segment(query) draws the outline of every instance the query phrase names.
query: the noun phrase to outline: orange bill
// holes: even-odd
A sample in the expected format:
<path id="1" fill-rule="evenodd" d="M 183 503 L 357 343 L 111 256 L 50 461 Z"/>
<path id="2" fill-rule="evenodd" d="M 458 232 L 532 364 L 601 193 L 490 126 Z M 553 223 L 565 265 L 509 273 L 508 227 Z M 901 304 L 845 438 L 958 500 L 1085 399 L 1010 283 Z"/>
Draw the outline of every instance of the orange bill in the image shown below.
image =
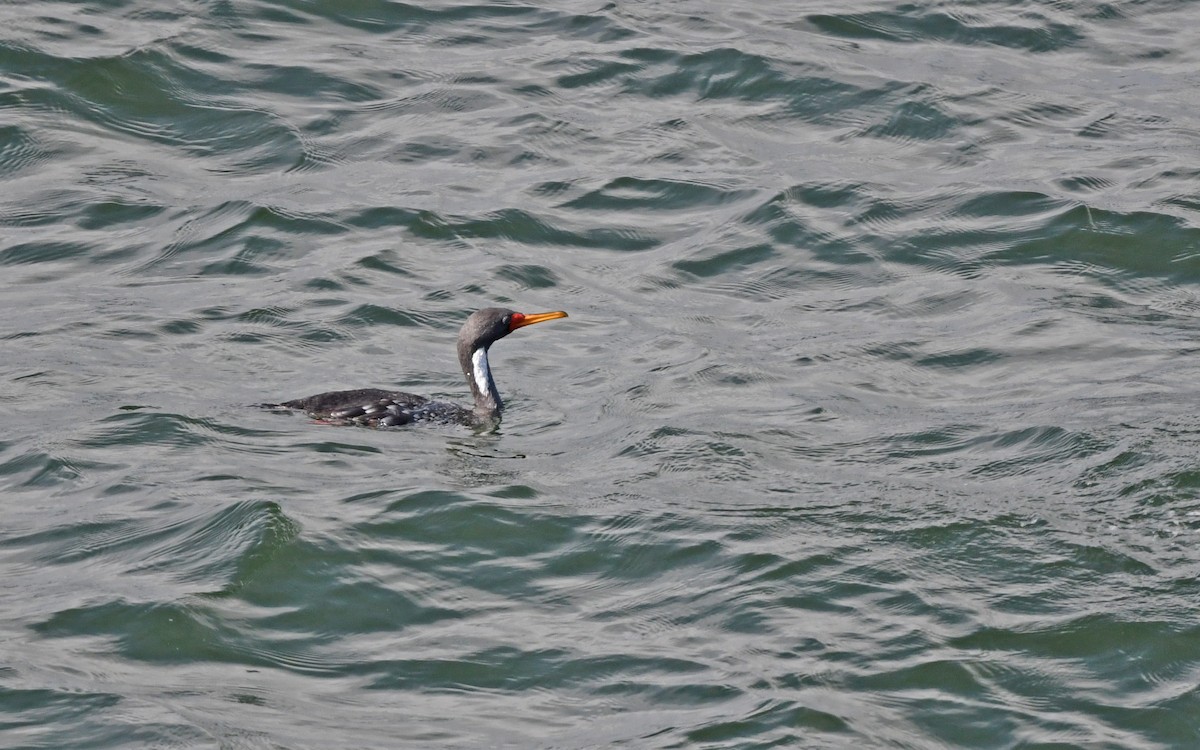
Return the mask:
<path id="1" fill-rule="evenodd" d="M 526 326 L 555 319 L 564 318 L 568 317 L 567 313 L 563 311 L 553 311 L 540 313 L 530 314 L 514 313 L 509 326 L 510 331 Z"/>

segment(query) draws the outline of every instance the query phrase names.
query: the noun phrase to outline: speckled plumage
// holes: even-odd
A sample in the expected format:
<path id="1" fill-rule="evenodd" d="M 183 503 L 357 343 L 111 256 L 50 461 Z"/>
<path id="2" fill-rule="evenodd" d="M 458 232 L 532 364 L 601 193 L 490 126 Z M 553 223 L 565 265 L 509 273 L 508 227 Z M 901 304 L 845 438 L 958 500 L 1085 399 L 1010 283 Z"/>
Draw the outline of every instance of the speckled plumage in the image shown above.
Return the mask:
<path id="1" fill-rule="evenodd" d="M 380 389 L 357 389 L 324 393 L 280 403 L 280 407 L 302 410 L 314 417 L 332 423 L 355 424 L 377 427 L 390 427 L 419 422 L 469 424 L 476 420 L 472 411 L 456 404 L 436 401 L 414 394 Z"/>

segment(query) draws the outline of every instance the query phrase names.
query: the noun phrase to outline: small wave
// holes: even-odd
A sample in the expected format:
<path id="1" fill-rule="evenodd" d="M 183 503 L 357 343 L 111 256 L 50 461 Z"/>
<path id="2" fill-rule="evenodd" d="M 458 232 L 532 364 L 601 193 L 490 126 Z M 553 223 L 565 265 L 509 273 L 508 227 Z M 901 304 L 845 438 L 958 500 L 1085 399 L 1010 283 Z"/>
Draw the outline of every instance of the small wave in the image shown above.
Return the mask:
<path id="1" fill-rule="evenodd" d="M 33 135 L 19 125 L 2 125 L 0 129 L 0 177 L 12 178 L 47 161 L 55 156 L 52 150 L 40 145 Z"/>
<path id="2" fill-rule="evenodd" d="M 905 6 L 896 10 L 839 14 L 814 14 L 806 17 L 806 22 L 824 33 L 844 38 L 927 44 L 934 40 L 967 46 L 994 45 L 1018 49 L 1033 53 L 1051 53 L 1077 46 L 1086 38 L 1078 24 L 1068 22 L 1065 13 L 1062 20 L 1056 20 L 1053 13 L 1032 13 L 1022 17 L 1023 25 L 1013 23 L 1011 14 L 992 13 L 978 9 L 968 12 L 931 11 L 919 6 Z"/>
<path id="3" fill-rule="evenodd" d="M 652 211 L 685 211 L 742 201 L 756 193 L 751 190 L 739 190 L 716 184 L 667 180 L 646 180 L 629 177 L 624 177 L 610 181 L 600 189 L 591 191 L 564 204 L 564 208 L 607 211 L 647 210 Z"/>

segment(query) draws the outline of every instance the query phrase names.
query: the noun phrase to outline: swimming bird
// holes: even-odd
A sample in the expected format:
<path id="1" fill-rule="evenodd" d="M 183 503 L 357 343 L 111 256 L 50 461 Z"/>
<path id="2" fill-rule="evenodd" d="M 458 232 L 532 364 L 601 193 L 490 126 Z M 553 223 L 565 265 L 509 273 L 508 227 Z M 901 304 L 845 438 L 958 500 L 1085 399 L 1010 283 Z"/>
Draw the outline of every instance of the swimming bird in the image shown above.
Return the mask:
<path id="1" fill-rule="evenodd" d="M 451 403 L 434 401 L 419 395 L 373 388 L 329 392 L 266 406 L 305 410 L 313 419 L 340 424 L 356 424 L 375 427 L 392 427 L 416 422 L 455 423 L 476 426 L 497 423 L 504 405 L 492 376 L 488 358 L 488 349 L 495 342 L 520 328 L 550 320 L 568 317 L 566 312 L 560 311 L 526 314 L 503 308 L 484 308 L 473 313 L 467 318 L 458 335 L 457 348 L 459 362 L 474 398 L 474 408 L 470 409 Z"/>

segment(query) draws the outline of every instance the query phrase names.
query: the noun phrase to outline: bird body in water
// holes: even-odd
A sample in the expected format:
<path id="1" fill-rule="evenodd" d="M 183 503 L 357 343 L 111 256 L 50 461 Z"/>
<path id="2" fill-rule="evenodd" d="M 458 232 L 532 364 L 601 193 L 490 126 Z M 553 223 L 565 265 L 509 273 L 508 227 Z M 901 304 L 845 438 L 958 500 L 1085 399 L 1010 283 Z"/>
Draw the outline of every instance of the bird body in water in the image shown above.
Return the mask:
<path id="1" fill-rule="evenodd" d="M 304 410 L 314 419 L 339 424 L 357 424 L 375 427 L 392 427 L 417 422 L 454 423 L 474 426 L 498 423 L 503 404 L 490 370 L 488 350 L 493 343 L 519 328 L 550 320 L 568 317 L 565 312 L 559 311 L 531 314 L 525 314 L 502 308 L 485 308 L 470 315 L 459 332 L 457 346 L 459 361 L 474 398 L 474 409 L 469 409 L 455 404 L 436 401 L 415 394 L 379 389 L 361 389 L 329 392 L 266 406 Z"/>

